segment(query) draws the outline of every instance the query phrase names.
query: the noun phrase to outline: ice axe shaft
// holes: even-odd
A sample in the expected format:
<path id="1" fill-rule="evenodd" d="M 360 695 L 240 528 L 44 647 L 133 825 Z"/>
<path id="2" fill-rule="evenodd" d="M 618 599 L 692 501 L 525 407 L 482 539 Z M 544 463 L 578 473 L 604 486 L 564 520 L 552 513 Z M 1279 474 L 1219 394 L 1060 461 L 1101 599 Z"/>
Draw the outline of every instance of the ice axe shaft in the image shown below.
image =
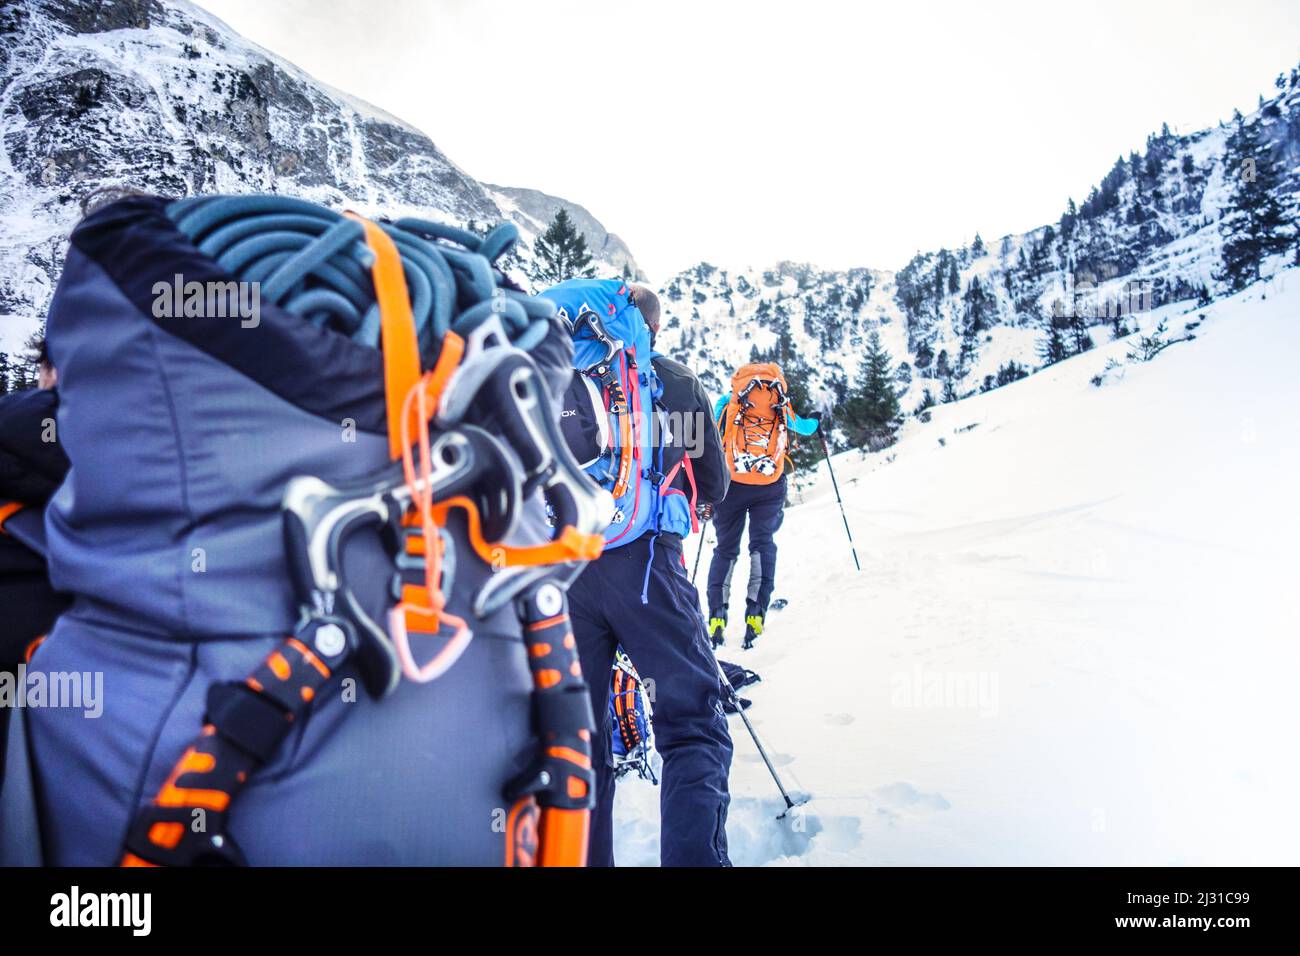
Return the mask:
<path id="1" fill-rule="evenodd" d="M 834 472 L 829 448 L 824 435 L 819 427 L 818 431 L 835 494 L 850 546 L 856 570 L 860 571 L 861 567 L 856 551 L 851 532 Z"/>

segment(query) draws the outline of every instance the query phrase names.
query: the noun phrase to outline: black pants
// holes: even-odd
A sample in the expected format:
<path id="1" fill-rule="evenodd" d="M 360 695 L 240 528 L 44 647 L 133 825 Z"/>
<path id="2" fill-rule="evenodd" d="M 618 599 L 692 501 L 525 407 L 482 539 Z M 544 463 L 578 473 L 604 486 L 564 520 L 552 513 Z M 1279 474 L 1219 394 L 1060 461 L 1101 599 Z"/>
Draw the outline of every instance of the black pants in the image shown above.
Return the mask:
<path id="1" fill-rule="evenodd" d="M 750 569 L 746 595 L 746 614 L 765 614 L 774 588 L 777 550 L 773 536 L 782 524 L 786 492 L 786 477 L 782 477 L 770 485 L 749 485 L 733 482 L 724 500 L 715 505 L 713 519 L 717 540 L 709 571 L 707 597 L 710 612 L 726 611 L 730 601 L 732 575 L 739 553 L 741 536 L 748 519 L 748 548 L 750 555 Z"/>
<path id="2" fill-rule="evenodd" d="M 608 551 L 586 568 L 569 590 L 570 610 L 583 673 L 590 686 L 597 727 L 593 742 L 597 805 L 592 818 L 589 864 L 613 866 L 613 822 L 614 779 L 610 758 L 608 703 L 611 669 L 617 644 L 622 644 L 642 678 L 652 702 L 655 742 L 663 761 L 661 792 L 661 863 L 666 866 L 728 866 L 725 824 L 729 801 L 728 776 L 733 748 L 720 702 L 720 685 L 716 662 L 709 647 L 697 595 L 688 578 L 683 563 L 680 538 L 666 537 L 656 540 L 652 556 L 649 536 Z M 647 567 L 650 573 L 647 604 L 640 603 Z"/>

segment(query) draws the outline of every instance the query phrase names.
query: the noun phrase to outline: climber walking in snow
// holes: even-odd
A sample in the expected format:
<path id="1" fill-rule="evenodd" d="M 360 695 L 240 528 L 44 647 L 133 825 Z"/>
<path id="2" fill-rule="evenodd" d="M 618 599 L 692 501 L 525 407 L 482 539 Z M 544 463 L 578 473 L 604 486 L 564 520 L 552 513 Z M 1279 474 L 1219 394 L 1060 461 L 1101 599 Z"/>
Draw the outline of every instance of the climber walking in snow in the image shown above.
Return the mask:
<path id="1" fill-rule="evenodd" d="M 732 744 L 725 720 L 717 665 L 705 639 L 705 624 L 684 565 L 682 539 L 697 526 L 695 506 L 719 500 L 727 493 L 728 475 L 716 436 L 709 436 L 709 396 L 688 368 L 654 354 L 651 336 L 659 327 L 660 303 L 651 289 L 614 280 L 571 280 L 542 292 L 573 325 L 576 374 L 562 403 L 561 423 L 574 458 L 613 495 L 617 505 L 601 557 L 590 563 L 568 589 L 573 629 L 583 674 L 589 675 L 592 709 L 599 722 L 591 741 L 596 790 L 587 863 L 594 866 L 614 865 L 613 832 L 614 772 L 611 766 L 608 716 L 609 675 L 620 645 L 645 683 L 653 687 L 654 742 L 662 759 L 660 859 L 665 866 L 728 866 L 726 821 Z M 699 428 L 684 427 L 698 418 Z"/>
<path id="2" fill-rule="evenodd" d="M 708 575 L 709 636 L 714 648 L 723 645 L 731 593 L 731 579 L 739 553 L 741 536 L 747 521 L 750 568 L 746 591 L 744 648 L 748 650 L 763 631 L 766 612 L 773 593 L 777 550 L 774 537 L 782 523 L 787 487 L 785 472 L 790 430 L 800 435 L 811 435 L 818 429 L 819 415 L 801 419 L 791 408 L 784 374 L 776 363 L 755 363 L 742 366 L 733 374 L 731 395 L 719 398 L 714 413 L 732 483 L 726 498 L 715 506 L 712 514 L 718 540 Z"/>

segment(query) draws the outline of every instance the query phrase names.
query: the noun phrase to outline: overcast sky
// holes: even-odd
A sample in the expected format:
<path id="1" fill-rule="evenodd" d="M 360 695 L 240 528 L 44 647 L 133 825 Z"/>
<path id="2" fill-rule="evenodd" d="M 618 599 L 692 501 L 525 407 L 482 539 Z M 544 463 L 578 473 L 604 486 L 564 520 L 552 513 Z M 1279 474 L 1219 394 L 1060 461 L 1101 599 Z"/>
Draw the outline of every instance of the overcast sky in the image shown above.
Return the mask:
<path id="1" fill-rule="evenodd" d="M 582 204 L 625 240 L 654 281 L 703 259 L 726 265 L 767 265 L 779 259 L 806 260 L 831 267 L 899 268 L 916 250 L 960 245 L 980 230 L 986 241 L 1056 219 L 1070 196 L 1080 201 L 1120 154 L 1137 148 L 1163 122 L 1186 132 L 1255 108 L 1259 94 L 1272 95 L 1274 76 L 1300 63 L 1300 2 L 1285 0 L 974 3 L 958 2 L 831 3 L 812 0 L 589 2 L 571 0 L 200 0 L 203 5 L 240 32 L 320 78 L 389 111 L 426 132 L 451 159 L 480 181 L 537 188 Z"/>

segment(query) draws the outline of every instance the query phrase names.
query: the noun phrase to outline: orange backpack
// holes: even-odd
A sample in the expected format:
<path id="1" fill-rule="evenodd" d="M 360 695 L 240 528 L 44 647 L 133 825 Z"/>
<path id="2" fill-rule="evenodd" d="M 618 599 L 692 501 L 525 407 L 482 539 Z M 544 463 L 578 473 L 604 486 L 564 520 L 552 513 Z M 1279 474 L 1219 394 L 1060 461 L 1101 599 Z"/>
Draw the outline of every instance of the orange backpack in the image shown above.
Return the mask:
<path id="1" fill-rule="evenodd" d="M 752 363 L 740 367 L 732 377 L 732 394 L 717 423 L 722 439 L 723 449 L 732 480 L 743 484 L 762 485 L 774 483 L 781 477 L 785 463 L 788 438 L 786 421 L 787 409 L 787 385 L 780 367 L 774 363 Z"/>

